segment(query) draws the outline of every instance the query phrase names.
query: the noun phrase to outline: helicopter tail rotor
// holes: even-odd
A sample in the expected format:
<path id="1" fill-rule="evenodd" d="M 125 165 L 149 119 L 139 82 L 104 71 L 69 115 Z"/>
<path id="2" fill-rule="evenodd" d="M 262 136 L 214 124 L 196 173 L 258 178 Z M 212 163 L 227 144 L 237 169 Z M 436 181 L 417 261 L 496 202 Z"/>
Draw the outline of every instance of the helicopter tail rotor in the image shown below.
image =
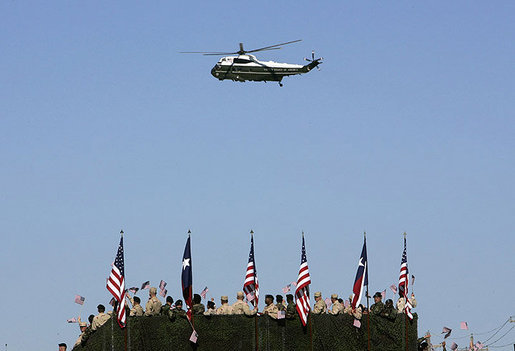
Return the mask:
<path id="1" fill-rule="evenodd" d="M 319 64 L 324 63 L 322 62 L 323 58 L 324 57 L 322 57 L 315 59 L 315 53 L 316 52 L 312 51 L 311 59 L 307 58 L 304 58 L 304 60 L 310 62 L 310 63 L 304 66 L 307 70 L 308 71 L 316 67 L 319 71 L 320 69 Z"/>

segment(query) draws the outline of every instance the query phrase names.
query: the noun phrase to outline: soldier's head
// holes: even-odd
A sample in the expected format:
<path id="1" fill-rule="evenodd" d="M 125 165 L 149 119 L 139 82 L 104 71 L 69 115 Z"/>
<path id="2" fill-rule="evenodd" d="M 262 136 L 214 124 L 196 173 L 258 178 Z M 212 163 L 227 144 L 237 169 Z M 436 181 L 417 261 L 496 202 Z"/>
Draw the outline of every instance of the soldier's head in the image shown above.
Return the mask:
<path id="1" fill-rule="evenodd" d="M 134 303 L 139 305 L 141 302 L 140 298 L 137 296 L 136 295 L 133 299 Z"/>
<path id="2" fill-rule="evenodd" d="M 345 303 L 344 302 L 342 298 L 338 298 L 338 302 L 341 304 Z"/>
<path id="3" fill-rule="evenodd" d="M 58 345 L 59 349 L 57 350 L 61 351 L 65 351 L 67 350 L 67 346 L 66 343 L 61 343 Z"/>
<path id="4" fill-rule="evenodd" d="M 215 303 L 212 301 L 208 301 L 207 304 L 207 308 L 210 309 L 214 309 L 215 307 Z"/>
<path id="5" fill-rule="evenodd" d="M 283 298 L 282 295 L 276 295 L 276 301 L 277 303 L 281 303 L 283 302 Z"/>
<path id="6" fill-rule="evenodd" d="M 274 300 L 274 299 L 273 295 L 271 295 L 267 294 L 265 297 L 265 303 L 268 305 L 272 304 Z"/>
<path id="7" fill-rule="evenodd" d="M 157 288 L 155 287 L 151 287 L 149 290 L 149 296 L 151 297 L 155 297 L 157 293 Z"/>
<path id="8" fill-rule="evenodd" d="M 83 332 L 85 331 L 87 327 L 87 323 L 85 322 L 80 322 L 79 325 L 80 331 Z"/>
<path id="9" fill-rule="evenodd" d="M 376 292 L 373 296 L 375 304 L 376 303 L 377 303 L 381 301 L 382 299 L 382 294 L 380 292 Z"/>
<path id="10" fill-rule="evenodd" d="M 201 302 L 201 296 L 198 294 L 194 294 L 193 299 L 193 303 L 196 304 L 200 304 Z"/>
<path id="11" fill-rule="evenodd" d="M 167 303 L 170 307 L 172 305 L 174 301 L 172 297 L 171 296 L 167 296 L 166 299 L 166 305 Z"/>
<path id="12" fill-rule="evenodd" d="M 291 294 L 287 294 L 286 297 L 286 299 L 288 303 L 292 303 L 293 301 L 293 295 Z"/>
<path id="13" fill-rule="evenodd" d="M 98 312 L 101 313 L 105 312 L 105 306 L 101 304 L 100 303 L 97 307 Z"/>
<path id="14" fill-rule="evenodd" d="M 333 304 L 338 300 L 338 295 L 336 294 L 332 294 L 331 296 L 331 300 Z"/>
<path id="15" fill-rule="evenodd" d="M 88 320 L 90 324 L 91 324 L 95 316 L 92 314 L 90 316 L 89 314 Z"/>
<path id="16" fill-rule="evenodd" d="M 315 292 L 314 297 L 316 302 L 317 301 L 318 301 L 322 299 L 322 295 L 321 292 Z"/>
<path id="17" fill-rule="evenodd" d="M 388 307 L 393 307 L 393 301 L 392 299 L 388 299 L 387 301 L 386 299 L 385 306 Z"/>
<path id="18" fill-rule="evenodd" d="M 221 303 L 224 304 L 228 303 L 228 296 L 224 295 L 225 296 L 221 296 Z"/>
<path id="19" fill-rule="evenodd" d="M 237 294 L 237 300 L 239 300 L 243 301 L 244 299 L 244 293 L 242 291 L 238 291 Z"/>
<path id="20" fill-rule="evenodd" d="M 183 305 L 182 299 L 181 301 L 180 299 L 175 302 L 175 306 L 177 309 L 181 309 Z"/>

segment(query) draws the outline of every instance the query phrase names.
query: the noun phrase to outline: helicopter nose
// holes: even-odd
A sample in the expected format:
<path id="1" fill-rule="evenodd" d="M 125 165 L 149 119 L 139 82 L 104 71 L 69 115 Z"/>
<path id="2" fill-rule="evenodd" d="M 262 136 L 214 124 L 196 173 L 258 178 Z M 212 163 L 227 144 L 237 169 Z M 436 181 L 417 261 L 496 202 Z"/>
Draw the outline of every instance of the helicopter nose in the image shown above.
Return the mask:
<path id="1" fill-rule="evenodd" d="M 217 72 L 217 68 L 221 68 L 217 65 L 216 65 L 212 68 L 211 73 L 211 75 L 216 78 L 219 79 L 220 79 L 220 74 L 221 73 Z"/>

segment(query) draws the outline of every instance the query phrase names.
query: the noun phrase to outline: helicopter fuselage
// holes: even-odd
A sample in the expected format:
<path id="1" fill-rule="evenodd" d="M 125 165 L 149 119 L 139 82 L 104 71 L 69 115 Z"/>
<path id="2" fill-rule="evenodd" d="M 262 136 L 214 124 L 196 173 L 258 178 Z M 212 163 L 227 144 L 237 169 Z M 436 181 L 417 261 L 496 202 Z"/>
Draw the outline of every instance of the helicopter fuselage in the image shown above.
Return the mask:
<path id="1" fill-rule="evenodd" d="M 222 57 L 212 69 L 211 74 L 216 78 L 220 80 L 230 80 L 243 82 L 248 81 L 275 81 L 280 82 L 286 76 L 296 75 L 306 73 L 318 65 L 318 62 L 305 65 L 282 63 L 271 61 L 259 61 L 252 55 L 245 55 Z"/>

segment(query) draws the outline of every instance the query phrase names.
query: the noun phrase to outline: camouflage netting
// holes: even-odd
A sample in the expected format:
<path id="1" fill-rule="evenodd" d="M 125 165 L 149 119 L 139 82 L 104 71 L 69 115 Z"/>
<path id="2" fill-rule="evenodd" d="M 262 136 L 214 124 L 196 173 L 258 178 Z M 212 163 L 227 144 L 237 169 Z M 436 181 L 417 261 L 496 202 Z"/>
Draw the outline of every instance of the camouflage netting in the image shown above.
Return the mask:
<path id="1" fill-rule="evenodd" d="M 199 335 L 197 345 L 191 344 L 189 338 L 192 332 L 191 327 L 186 319 L 179 318 L 172 322 L 166 317 L 128 317 L 127 333 L 119 327 L 115 319 L 110 320 L 89 338 L 84 346 L 74 347 L 74 351 L 84 350 L 107 351 L 124 351 L 125 336 L 127 340 L 127 350 L 138 351 L 201 350 L 255 350 L 255 339 L 256 321 L 254 317 L 234 316 L 194 316 L 195 328 Z M 312 334 L 313 350 L 331 350 L 354 351 L 367 350 L 367 316 L 363 317 L 361 329 L 353 326 L 353 317 L 349 315 L 312 315 Z M 266 316 L 259 316 L 257 320 L 259 350 L 310 350 L 310 336 L 309 327 L 303 328 L 298 317 L 292 320 L 274 320 Z M 371 316 L 370 322 L 371 342 L 371 351 L 405 351 L 405 316 L 400 314 L 394 322 L 381 317 Z M 409 323 L 409 351 L 417 351 L 417 314 L 414 319 Z"/>

